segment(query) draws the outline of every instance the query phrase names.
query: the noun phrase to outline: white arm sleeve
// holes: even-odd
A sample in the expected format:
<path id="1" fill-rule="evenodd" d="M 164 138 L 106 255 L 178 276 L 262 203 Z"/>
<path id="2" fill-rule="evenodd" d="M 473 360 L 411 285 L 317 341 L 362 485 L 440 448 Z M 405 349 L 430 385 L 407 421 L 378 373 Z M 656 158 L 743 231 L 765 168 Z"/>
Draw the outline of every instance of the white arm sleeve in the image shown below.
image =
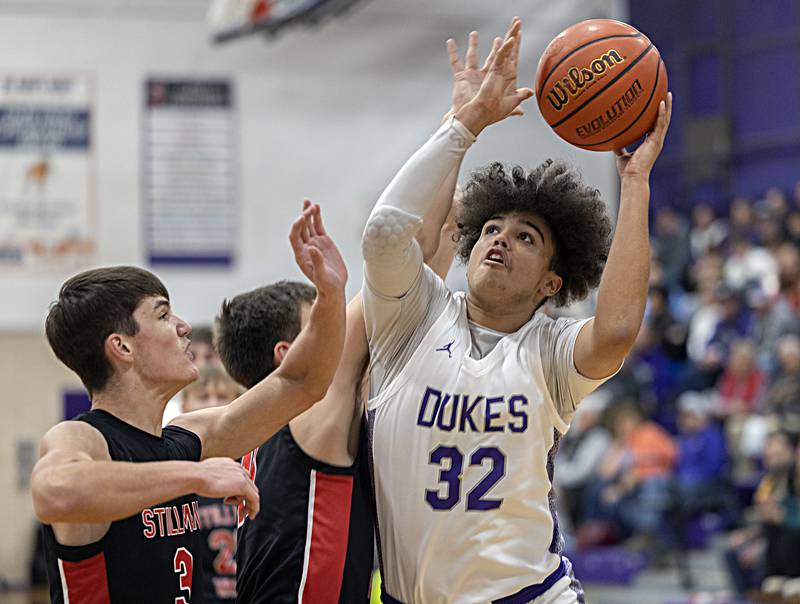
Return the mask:
<path id="1" fill-rule="evenodd" d="M 362 250 L 365 261 L 365 278 L 375 292 L 383 296 L 399 298 L 406 294 L 419 274 L 422 263 L 421 251 L 414 238 L 422 223 L 422 218 L 430 208 L 446 178 L 459 167 L 465 153 L 476 138 L 456 118 L 450 118 L 437 131 L 404 165 L 382 194 L 368 219 L 362 239 Z"/>
<path id="2" fill-rule="evenodd" d="M 414 237 L 422 224 L 422 218 L 429 210 L 446 178 L 459 167 L 465 153 L 476 138 L 459 122 L 451 117 L 404 165 L 380 197 L 368 220 L 362 239 L 362 251 L 365 260 L 363 298 L 367 334 L 371 353 L 373 391 L 392 379 L 420 335 L 424 334 L 447 303 L 448 292 L 442 280 L 423 264 L 422 253 Z"/>

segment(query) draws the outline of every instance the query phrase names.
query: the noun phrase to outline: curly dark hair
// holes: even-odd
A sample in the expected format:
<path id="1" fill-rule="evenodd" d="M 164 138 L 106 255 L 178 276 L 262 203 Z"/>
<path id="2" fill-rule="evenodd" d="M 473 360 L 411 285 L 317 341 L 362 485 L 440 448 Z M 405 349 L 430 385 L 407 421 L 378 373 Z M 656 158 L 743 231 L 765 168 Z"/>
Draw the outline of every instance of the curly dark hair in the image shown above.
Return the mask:
<path id="1" fill-rule="evenodd" d="M 550 268 L 563 279 L 562 289 L 550 299 L 557 306 L 566 306 L 587 296 L 590 289 L 598 285 L 607 258 L 611 240 L 611 224 L 599 191 L 585 185 L 578 174 L 565 162 L 548 159 L 530 172 L 519 166 L 512 167 L 510 171 L 501 163 L 493 162 L 484 168 L 476 170 L 466 188 L 459 218 L 458 255 L 464 263 L 468 262 L 473 248 L 480 237 L 484 224 L 494 216 L 516 212 L 530 212 L 544 219 L 554 235 L 555 251 Z"/>

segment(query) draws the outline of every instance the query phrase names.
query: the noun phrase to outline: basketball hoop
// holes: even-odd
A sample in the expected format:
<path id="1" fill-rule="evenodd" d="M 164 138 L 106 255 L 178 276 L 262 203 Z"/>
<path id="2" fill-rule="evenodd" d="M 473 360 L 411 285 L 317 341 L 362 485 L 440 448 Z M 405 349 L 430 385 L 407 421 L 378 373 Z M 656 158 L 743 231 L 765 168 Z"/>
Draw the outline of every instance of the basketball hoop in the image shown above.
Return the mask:
<path id="1" fill-rule="evenodd" d="M 211 0 L 208 13 L 208 21 L 214 42 L 221 43 L 258 32 L 268 35 L 275 35 L 288 26 L 294 24 L 318 24 L 326 17 L 339 14 L 361 0 Z"/>

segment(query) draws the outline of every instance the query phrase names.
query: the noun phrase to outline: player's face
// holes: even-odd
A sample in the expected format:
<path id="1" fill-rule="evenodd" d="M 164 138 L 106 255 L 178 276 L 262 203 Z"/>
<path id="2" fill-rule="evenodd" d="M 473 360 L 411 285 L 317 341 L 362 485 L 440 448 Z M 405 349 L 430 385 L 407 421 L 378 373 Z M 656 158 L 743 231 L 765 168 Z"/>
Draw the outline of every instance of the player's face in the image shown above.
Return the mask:
<path id="1" fill-rule="evenodd" d="M 468 265 L 468 281 L 470 294 L 486 301 L 501 301 L 505 304 L 530 304 L 533 310 L 541 299 L 557 292 L 563 282 L 550 268 L 555 248 L 552 232 L 544 219 L 532 213 L 523 212 L 495 216 L 484 224 L 481 235 L 471 253 Z"/>
<path id="2" fill-rule="evenodd" d="M 189 337 L 192 328 L 188 323 L 173 313 L 168 300 L 159 296 L 152 296 L 144 299 L 134 311 L 133 316 L 139 327 L 137 334 L 131 338 L 134 352 L 134 366 L 137 373 L 144 382 L 155 387 L 180 388 L 193 381 L 198 377 L 198 370 L 193 361 Z"/>

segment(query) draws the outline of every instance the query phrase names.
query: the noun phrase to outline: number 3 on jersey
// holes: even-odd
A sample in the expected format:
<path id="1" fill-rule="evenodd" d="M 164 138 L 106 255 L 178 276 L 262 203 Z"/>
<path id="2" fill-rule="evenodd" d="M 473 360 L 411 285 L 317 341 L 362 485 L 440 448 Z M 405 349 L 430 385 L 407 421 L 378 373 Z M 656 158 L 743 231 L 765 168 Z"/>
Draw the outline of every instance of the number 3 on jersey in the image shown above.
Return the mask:
<path id="1" fill-rule="evenodd" d="M 428 504 L 435 510 L 452 510 L 461 498 L 461 478 L 464 456 L 457 447 L 441 445 L 430 452 L 430 464 L 441 466 L 447 462 L 447 467 L 440 469 L 439 482 L 444 483 L 445 495 L 440 494 L 439 490 L 426 489 L 425 498 Z M 499 508 L 502 503 L 503 499 L 485 499 L 484 495 L 505 475 L 505 456 L 501 450 L 496 447 L 478 447 L 469 458 L 469 466 L 481 466 L 486 459 L 491 460 L 491 469 L 475 486 L 467 495 L 466 510 L 485 511 Z"/>
<path id="2" fill-rule="evenodd" d="M 179 575 L 179 585 L 181 590 L 186 592 L 190 600 L 191 598 L 191 593 L 193 574 L 193 557 L 190 551 L 184 547 L 180 547 L 176 550 L 173 562 L 174 571 Z M 181 596 L 175 598 L 175 604 L 188 604 L 189 600 Z"/>

